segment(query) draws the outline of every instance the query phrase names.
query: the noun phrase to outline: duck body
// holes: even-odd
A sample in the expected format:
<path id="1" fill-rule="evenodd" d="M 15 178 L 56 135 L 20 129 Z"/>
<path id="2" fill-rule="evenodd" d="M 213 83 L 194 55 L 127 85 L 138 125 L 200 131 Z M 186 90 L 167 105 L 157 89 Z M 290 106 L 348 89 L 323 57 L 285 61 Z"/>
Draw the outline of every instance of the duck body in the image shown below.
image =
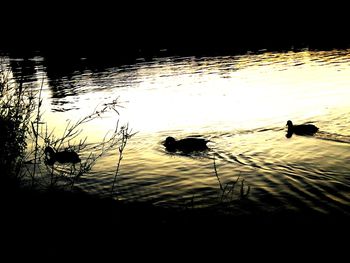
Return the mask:
<path id="1" fill-rule="evenodd" d="M 314 125 L 310 124 L 294 125 L 293 125 L 292 121 L 288 120 L 286 126 L 288 126 L 287 136 L 288 138 L 292 136 L 292 134 L 301 135 L 313 135 L 320 129 Z"/>
<path id="2" fill-rule="evenodd" d="M 47 163 L 50 165 L 52 165 L 56 162 L 63 163 L 72 163 L 74 164 L 80 162 L 81 160 L 76 152 L 72 151 L 66 151 L 68 150 L 57 152 L 55 152 L 53 148 L 49 146 L 45 148 L 44 152 L 46 156 Z"/>
<path id="3" fill-rule="evenodd" d="M 208 140 L 206 140 L 202 138 L 197 138 L 191 137 L 178 140 L 172 137 L 167 137 L 164 143 L 164 145 L 168 151 L 173 152 L 179 151 L 184 152 L 203 151 L 208 149 L 207 144 Z"/>

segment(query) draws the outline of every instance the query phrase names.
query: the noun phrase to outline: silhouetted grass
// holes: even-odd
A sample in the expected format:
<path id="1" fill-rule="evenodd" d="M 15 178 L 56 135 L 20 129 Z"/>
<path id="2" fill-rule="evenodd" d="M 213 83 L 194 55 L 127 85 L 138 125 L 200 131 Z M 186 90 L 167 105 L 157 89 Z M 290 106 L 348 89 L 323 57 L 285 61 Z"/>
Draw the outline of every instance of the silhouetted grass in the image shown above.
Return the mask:
<path id="1" fill-rule="evenodd" d="M 35 97 L 32 91 L 28 89 L 24 86 L 22 81 L 17 85 L 13 84 L 10 79 L 10 73 L 3 65 L 2 61 L 0 61 L 0 142 L 0 158 L 1 180 L 10 181 L 14 183 L 18 183 L 22 176 L 21 171 L 26 158 L 27 142 L 31 118 L 36 106 L 35 103 Z"/>
<path id="2" fill-rule="evenodd" d="M 116 165 L 116 169 L 112 185 L 111 190 L 111 196 L 115 195 L 114 194 L 114 189 L 117 177 L 119 172 L 121 161 L 123 158 L 123 152 L 126 146 L 128 139 L 132 137 L 135 133 L 131 133 L 130 129 L 129 129 L 128 125 L 121 127 L 118 133 L 121 137 L 120 146 L 118 147 L 119 157 Z"/>
<path id="3" fill-rule="evenodd" d="M 247 190 L 245 190 L 244 183 L 244 179 L 241 180 L 241 183 L 239 195 L 235 194 L 234 191 L 235 187 L 237 184 L 240 178 L 241 174 L 237 176 L 236 180 L 227 182 L 223 185 L 220 178 L 218 174 L 215 158 L 215 156 L 214 155 L 213 161 L 213 165 L 214 173 L 218 181 L 220 190 L 221 192 L 220 202 L 223 204 L 227 203 L 231 203 L 236 200 L 237 200 L 237 195 L 239 199 L 243 199 L 247 198 L 250 192 L 250 186 L 247 187 Z"/>

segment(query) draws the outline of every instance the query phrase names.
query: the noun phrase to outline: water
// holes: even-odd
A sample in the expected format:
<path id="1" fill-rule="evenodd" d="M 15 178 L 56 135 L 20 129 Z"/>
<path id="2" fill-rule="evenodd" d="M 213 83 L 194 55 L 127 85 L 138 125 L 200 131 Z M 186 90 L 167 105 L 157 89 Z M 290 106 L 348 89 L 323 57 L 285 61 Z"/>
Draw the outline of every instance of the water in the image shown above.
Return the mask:
<path id="1" fill-rule="evenodd" d="M 74 62 L 79 66 L 74 67 L 70 61 L 54 67 L 41 57 L 35 57 L 28 60 L 10 59 L 13 72 L 25 63 L 30 64 L 27 81 L 38 88 L 43 77 L 44 118 L 59 135 L 68 119 L 75 120 L 90 113 L 94 107 L 118 98 L 123 107 L 119 109 L 121 123 L 127 123 L 137 134 L 128 141 L 117 180 L 118 198 L 130 201 L 137 200 L 152 202 L 157 205 L 183 207 L 197 207 L 226 204 L 226 209 L 236 209 L 238 213 L 290 210 L 302 211 L 310 210 L 328 214 L 332 213 L 349 214 L 350 194 L 350 50 L 314 51 L 305 50 L 298 52 L 265 52 L 223 57 L 162 57 L 147 61 L 141 58 L 135 64 L 91 69 L 83 58 Z M 119 154 L 116 149 L 99 160 L 92 171 L 81 178 L 78 185 L 87 191 L 105 194 L 110 191 Z M 197 135 L 210 140 L 208 152 L 188 155 L 168 153 L 161 144 L 167 136 L 181 138 Z M 84 131 L 89 143 L 99 142 L 108 130 L 113 129 L 117 119 L 114 114 L 86 125 Z M 287 119 L 296 123 L 314 123 L 321 131 L 313 137 L 293 136 L 289 139 L 285 137 Z M 244 201 L 240 200 L 241 185 L 245 193 L 250 188 L 249 194 Z M 229 184 L 237 181 L 233 191 L 229 191 Z M 217 174 L 214 169 L 214 159 L 216 164 Z M 248 206 L 242 208 L 242 203 Z"/>

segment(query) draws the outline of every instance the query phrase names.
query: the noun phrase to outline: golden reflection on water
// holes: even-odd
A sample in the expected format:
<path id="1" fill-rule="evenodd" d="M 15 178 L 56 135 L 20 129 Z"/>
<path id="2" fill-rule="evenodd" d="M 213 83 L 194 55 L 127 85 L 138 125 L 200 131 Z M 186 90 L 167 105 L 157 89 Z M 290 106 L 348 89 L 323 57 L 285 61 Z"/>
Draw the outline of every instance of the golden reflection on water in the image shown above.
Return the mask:
<path id="1" fill-rule="evenodd" d="M 319 66 L 320 61 L 307 51 L 298 53 L 256 55 L 256 63 L 253 56 L 244 56 L 240 59 L 225 58 L 216 58 L 207 68 L 202 66 L 199 71 L 193 63 L 183 62 L 177 65 L 170 62 L 161 64 L 157 67 L 148 68 L 140 65 L 139 82 L 132 88 L 118 93 L 127 102 L 121 116 L 128 120 L 136 130 L 151 132 L 169 130 L 199 131 L 203 129 L 211 129 L 254 128 L 284 122 L 290 118 L 305 120 L 326 114 L 330 109 L 348 107 L 349 89 L 344 88 L 344 83 L 348 83 L 349 67 L 341 68 L 331 64 Z M 232 64 L 232 69 L 226 69 L 224 78 L 220 68 L 224 63 Z M 91 93 L 90 106 L 95 95 Z M 110 81 L 119 81 L 117 78 Z"/>
<path id="2" fill-rule="evenodd" d="M 172 131 L 180 131 L 184 134 L 194 133 L 199 134 L 210 131 L 245 130 L 267 127 L 283 127 L 289 118 L 297 122 L 321 120 L 331 113 L 335 115 L 347 112 L 349 108 L 350 89 L 348 89 L 350 70 L 349 64 L 350 58 L 349 52 L 320 52 L 304 51 L 298 52 L 249 54 L 232 57 L 225 57 L 194 59 L 190 58 L 181 60 L 171 59 L 160 60 L 153 63 L 137 64 L 129 71 L 110 70 L 100 78 L 94 79 L 94 74 L 82 74 L 77 82 L 86 90 L 93 90 L 80 95 L 78 100 L 74 97 L 66 97 L 68 107 L 75 104 L 78 109 L 62 112 L 51 112 L 51 104 L 49 87 L 45 86 L 46 117 L 58 133 L 63 132 L 68 119 L 74 121 L 91 113 L 95 107 L 118 97 L 122 100 L 119 117 L 114 115 L 96 120 L 84 130 L 91 141 L 97 141 L 105 135 L 107 131 L 114 129 L 117 119 L 120 118 L 121 124 L 129 123 L 133 130 L 145 133 Z M 97 89 L 99 81 L 108 86 Z"/>
<path id="3" fill-rule="evenodd" d="M 72 118 L 89 114 L 94 107 L 101 103 L 101 99 L 112 98 L 118 96 L 124 101 L 125 110 L 121 109 L 121 117 L 130 123 L 137 130 L 150 132 L 175 129 L 188 130 L 197 130 L 211 126 L 215 127 L 219 125 L 223 128 L 239 127 L 252 128 L 258 125 L 266 125 L 273 119 L 276 123 L 292 116 L 296 116 L 300 119 L 305 119 L 324 114 L 331 108 L 348 106 L 349 89 L 345 89 L 343 84 L 348 82 L 349 67 L 340 68 L 333 64 L 327 64 L 328 60 L 332 60 L 332 56 L 326 56 L 322 53 L 304 51 L 306 52 L 272 53 L 265 53 L 257 55 L 247 55 L 235 57 L 214 58 L 205 63 L 195 63 L 191 60 L 176 64 L 171 61 L 150 66 L 146 65 L 136 66 L 136 81 L 127 84 L 132 87 L 127 89 L 119 89 L 119 77 L 117 73 L 109 79 L 112 88 L 118 85 L 118 89 L 81 94 L 78 102 L 70 101 L 80 109 L 72 114 L 62 114 L 63 118 L 67 117 Z M 89 83 L 92 75 L 82 76 L 81 82 Z M 61 122 L 54 126 L 62 127 L 62 122 L 56 115 L 51 120 Z M 109 129 L 109 119 L 103 125 L 100 121 L 98 126 L 105 125 L 104 130 Z M 88 85 L 85 89 L 89 90 Z"/>

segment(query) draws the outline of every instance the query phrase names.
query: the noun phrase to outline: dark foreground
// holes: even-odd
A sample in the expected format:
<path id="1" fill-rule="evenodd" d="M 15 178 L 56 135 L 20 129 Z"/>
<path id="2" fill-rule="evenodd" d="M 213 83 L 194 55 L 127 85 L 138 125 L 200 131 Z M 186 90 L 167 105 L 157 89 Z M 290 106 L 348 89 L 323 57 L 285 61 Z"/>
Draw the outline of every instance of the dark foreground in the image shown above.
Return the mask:
<path id="1" fill-rule="evenodd" d="M 154 256 L 164 252 L 177 255 L 189 252 L 193 254 L 198 253 L 202 256 L 208 253 L 221 255 L 222 254 L 254 252 L 257 248 L 261 253 L 274 253 L 278 251 L 288 253 L 310 252 L 314 246 L 319 253 L 328 252 L 334 247 L 338 252 L 344 251 L 349 233 L 349 221 L 347 216 L 335 215 L 323 216 L 319 214 L 309 213 L 297 214 L 289 212 L 282 212 L 278 214 L 263 214 L 252 216 L 238 216 L 220 213 L 211 209 L 197 209 L 177 210 L 157 207 L 144 203 L 137 203 L 127 204 L 109 199 L 104 199 L 83 193 L 75 193 L 55 190 L 43 193 L 19 189 L 12 191 L 2 191 L 1 200 L 1 217 L 2 249 L 15 257 L 24 253 L 31 256 L 56 255 L 81 255 L 88 256 L 92 254 L 111 255 L 122 255 L 126 254 L 130 257 L 139 257 L 142 251 L 147 251 Z"/>

